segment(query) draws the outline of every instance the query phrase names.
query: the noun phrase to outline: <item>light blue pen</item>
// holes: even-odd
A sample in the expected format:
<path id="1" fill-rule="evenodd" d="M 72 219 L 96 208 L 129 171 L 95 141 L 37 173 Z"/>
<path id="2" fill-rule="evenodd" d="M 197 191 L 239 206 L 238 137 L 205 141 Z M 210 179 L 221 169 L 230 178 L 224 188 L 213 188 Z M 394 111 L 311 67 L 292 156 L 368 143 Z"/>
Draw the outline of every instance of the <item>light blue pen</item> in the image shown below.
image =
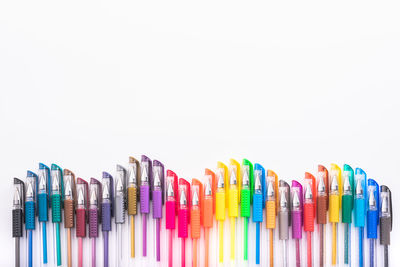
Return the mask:
<path id="1" fill-rule="evenodd" d="M 36 203 L 37 181 L 37 175 L 29 170 L 27 173 L 26 184 L 25 207 L 25 226 L 27 233 L 28 243 L 28 247 L 27 251 L 28 255 L 28 266 L 31 267 L 33 266 L 33 231 L 35 230 L 36 210 Z"/>
<path id="2" fill-rule="evenodd" d="M 254 176 L 253 211 L 253 220 L 256 224 L 256 264 L 260 264 L 260 252 L 261 228 L 261 224 L 263 220 L 263 209 L 265 206 L 266 193 L 265 178 L 265 170 L 260 164 L 256 163 L 254 166 Z"/>
<path id="3" fill-rule="evenodd" d="M 40 236 L 42 245 L 41 262 L 42 265 L 46 265 L 48 263 L 47 254 L 47 225 L 48 217 L 49 193 L 49 189 L 48 185 L 50 184 L 50 168 L 42 163 L 39 163 L 38 180 L 38 216 L 40 224 Z"/>
<path id="4" fill-rule="evenodd" d="M 366 212 L 367 192 L 366 188 L 367 180 L 367 176 L 365 172 L 360 168 L 356 168 L 355 175 L 355 194 L 354 205 L 355 227 L 359 227 L 358 251 L 359 251 L 358 262 L 358 267 L 364 267 L 364 234 L 365 220 Z"/>

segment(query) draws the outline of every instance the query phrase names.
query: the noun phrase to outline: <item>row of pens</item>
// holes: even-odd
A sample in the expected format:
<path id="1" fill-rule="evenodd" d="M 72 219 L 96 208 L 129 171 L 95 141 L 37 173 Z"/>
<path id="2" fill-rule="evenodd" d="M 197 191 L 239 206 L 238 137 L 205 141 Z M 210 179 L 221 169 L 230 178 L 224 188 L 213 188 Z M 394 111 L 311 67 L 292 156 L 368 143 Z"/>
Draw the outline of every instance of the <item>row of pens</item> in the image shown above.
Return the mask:
<path id="1" fill-rule="evenodd" d="M 88 235 L 92 240 L 92 266 L 96 266 L 96 241 L 101 227 L 103 234 L 103 266 L 122 266 L 122 225 L 129 221 L 130 229 L 130 257 L 135 257 L 135 217 L 140 211 L 142 222 L 142 256 L 147 257 L 147 220 L 151 218 L 156 221 L 155 250 L 156 260 L 160 261 L 161 248 L 160 239 L 161 226 L 168 231 L 168 267 L 173 266 L 173 231 L 177 228 L 181 243 L 181 266 L 185 266 L 185 239 L 191 237 L 193 247 L 191 263 L 194 267 L 199 265 L 199 243 L 201 228 L 204 227 L 204 266 L 211 266 L 229 259 L 224 259 L 224 223 L 229 220 L 230 238 L 229 260 L 235 260 L 237 219 L 242 218 L 243 234 L 243 260 L 248 260 L 250 253 L 255 253 L 256 264 L 260 264 L 260 232 L 263 224 L 269 233 L 269 266 L 274 266 L 274 232 L 276 228 L 283 249 L 281 253 L 283 266 L 288 266 L 289 252 L 288 242 L 290 237 L 295 243 L 296 267 L 302 265 L 301 240 L 304 231 L 307 240 L 306 267 L 314 266 L 314 258 L 319 257 L 319 266 L 325 266 L 325 227 L 328 222 L 332 224 L 331 266 L 343 263 L 350 266 L 351 240 L 351 223 L 359 230 L 358 254 L 358 266 L 364 266 L 364 226 L 370 243 L 369 260 L 370 266 L 377 266 L 377 243 L 378 235 L 384 252 L 381 266 L 389 266 L 388 255 L 392 225 L 392 214 L 391 191 L 384 185 L 379 186 L 375 180 L 367 178 L 366 172 L 359 168 L 353 169 L 347 164 L 342 169 L 334 163 L 329 170 L 319 164 L 315 177 L 307 172 L 302 182 L 293 180 L 290 185 L 270 170 L 265 171 L 262 165 L 243 159 L 242 165 L 232 158 L 227 166 L 219 161 L 215 172 L 206 169 L 202 181 L 193 178 L 190 183 L 170 170 L 166 170 L 160 161 L 150 159 L 143 155 L 140 162 L 131 156 L 126 167 L 117 164 L 115 176 L 103 171 L 101 182 L 93 177 L 89 182 L 75 176 L 68 168 L 63 170 L 53 163 L 50 168 L 40 162 L 38 174 L 28 171 L 25 183 L 14 177 L 14 190 L 12 219 L 15 242 L 15 267 L 20 265 L 20 239 L 23 235 L 24 222 L 28 241 L 28 266 L 33 264 L 32 232 L 36 227 L 35 222 L 38 217 L 42 247 L 41 260 L 47 264 L 47 223 L 51 209 L 51 220 L 54 226 L 55 254 L 56 266 L 66 265 L 61 259 L 62 249 L 60 239 L 60 230 L 62 219 L 67 232 L 67 265 L 72 267 L 72 254 L 71 229 L 76 227 L 78 267 L 83 265 L 83 239 Z M 109 263 L 109 233 L 112 229 L 112 216 L 116 227 L 116 264 Z M 217 222 L 218 240 L 217 259 L 210 259 L 210 233 L 215 218 Z M 250 222 L 256 224 L 255 251 L 248 252 L 248 230 Z M 344 223 L 343 259 L 338 257 L 338 223 Z M 318 223 L 319 255 L 313 256 L 313 235 L 315 224 Z M 160 224 L 165 215 L 165 227 Z"/>

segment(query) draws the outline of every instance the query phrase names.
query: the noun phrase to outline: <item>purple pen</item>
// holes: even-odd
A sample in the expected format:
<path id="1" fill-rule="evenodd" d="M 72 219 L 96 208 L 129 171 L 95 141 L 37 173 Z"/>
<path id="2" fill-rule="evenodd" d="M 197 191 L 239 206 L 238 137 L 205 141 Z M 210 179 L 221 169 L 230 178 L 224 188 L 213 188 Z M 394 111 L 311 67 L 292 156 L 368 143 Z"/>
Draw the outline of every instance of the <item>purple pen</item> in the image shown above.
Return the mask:
<path id="1" fill-rule="evenodd" d="M 143 228 L 142 233 L 142 237 L 143 245 L 142 247 L 143 257 L 147 257 L 147 216 L 150 211 L 150 196 L 151 198 L 150 189 L 150 185 L 152 185 L 152 163 L 150 159 L 146 156 L 142 154 L 141 161 L 141 171 L 140 194 L 140 211 L 142 215 L 142 226 Z"/>
<path id="2" fill-rule="evenodd" d="M 292 237 L 295 241 L 296 253 L 296 267 L 301 267 L 301 252 L 300 241 L 302 237 L 302 222 L 303 224 L 302 216 L 302 212 L 303 202 L 302 198 L 303 194 L 302 190 L 302 186 L 298 181 L 292 180 L 291 197 L 291 202 L 292 233 Z"/>
<path id="3" fill-rule="evenodd" d="M 91 239 L 92 247 L 92 267 L 96 267 L 96 239 L 98 236 L 98 227 L 100 215 L 100 200 L 99 195 L 101 191 L 101 185 L 99 181 L 93 178 L 91 178 L 90 182 L 90 186 L 89 211 L 89 238 Z"/>
<path id="4" fill-rule="evenodd" d="M 164 202 L 163 185 L 164 187 L 164 165 L 160 162 L 156 160 L 153 160 L 153 180 L 152 187 L 151 192 L 152 190 L 153 218 L 155 221 L 156 226 L 154 227 L 155 233 L 154 231 L 156 250 L 155 248 L 156 256 L 156 260 L 160 263 L 160 254 L 161 256 L 160 247 L 160 239 L 162 212 L 162 206 Z"/>
<path id="5" fill-rule="evenodd" d="M 102 198 L 101 209 L 102 221 L 101 219 L 102 226 L 104 250 L 104 258 L 103 263 L 104 261 L 103 267 L 109 267 L 109 233 L 112 228 L 111 219 L 113 216 L 113 178 L 108 172 L 103 172 L 102 185 Z"/>

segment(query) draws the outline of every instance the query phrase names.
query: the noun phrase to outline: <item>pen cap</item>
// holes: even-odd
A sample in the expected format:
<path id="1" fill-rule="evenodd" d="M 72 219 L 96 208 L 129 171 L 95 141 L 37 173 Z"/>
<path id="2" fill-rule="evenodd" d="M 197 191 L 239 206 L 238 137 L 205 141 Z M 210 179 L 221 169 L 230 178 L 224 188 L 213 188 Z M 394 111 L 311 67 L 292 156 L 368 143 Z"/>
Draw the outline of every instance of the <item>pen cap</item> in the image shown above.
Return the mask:
<path id="1" fill-rule="evenodd" d="M 37 182 L 38 178 L 36 174 L 30 171 L 27 171 L 26 183 L 25 200 L 25 224 L 26 230 L 34 230 L 35 228 L 36 206 L 36 202 Z"/>
<path id="2" fill-rule="evenodd" d="M 191 206 L 190 218 L 191 232 L 191 238 L 197 239 L 200 238 L 200 234 L 201 214 L 201 206 L 203 202 L 203 189 L 202 185 L 200 181 L 196 179 L 192 179 L 191 192 L 190 204 Z"/>
<path id="3" fill-rule="evenodd" d="M 376 181 L 372 179 L 368 179 L 367 208 L 367 238 L 375 238 L 376 240 L 377 236 L 378 238 L 377 231 L 379 220 L 379 186 Z"/>
<path id="4" fill-rule="evenodd" d="M 102 226 L 102 231 L 111 231 L 112 228 L 111 223 L 111 219 L 113 216 L 113 202 L 114 198 L 113 194 L 114 190 L 113 185 L 113 177 L 108 173 L 103 171 L 102 176 L 102 205 L 101 203 L 102 209 L 101 213 L 102 219 L 101 218 Z"/>
<path id="5" fill-rule="evenodd" d="M 127 209 L 126 200 L 126 179 L 127 173 L 126 169 L 122 166 L 120 165 L 116 165 L 115 185 L 114 190 L 115 188 L 114 197 L 115 197 L 114 201 L 115 223 L 120 224 L 125 222 L 125 210 Z"/>
<path id="6" fill-rule="evenodd" d="M 229 183 L 227 187 L 228 199 L 228 215 L 231 217 L 237 217 L 239 212 L 240 192 L 241 179 L 240 178 L 240 165 L 236 160 L 232 159 L 230 160 L 229 173 Z"/>
<path id="7" fill-rule="evenodd" d="M 267 193 L 266 200 L 266 228 L 269 229 L 274 229 L 276 225 L 276 220 L 277 206 L 278 202 L 276 201 L 277 199 L 278 188 L 277 190 L 278 182 L 278 177 L 276 173 L 271 170 L 267 170 L 266 189 Z"/>
<path id="8" fill-rule="evenodd" d="M 178 211 L 178 206 L 179 202 L 177 200 L 180 198 L 177 198 L 178 194 L 178 178 L 176 174 L 172 171 L 171 170 L 167 170 L 166 185 L 166 191 L 165 189 L 166 195 L 166 229 L 175 229 L 175 218 Z"/>
<path id="9" fill-rule="evenodd" d="M 332 223 L 337 223 L 339 222 L 340 212 L 342 193 L 342 187 L 341 170 L 338 165 L 334 164 L 331 164 L 331 169 L 329 175 L 329 221 Z"/>
<path id="10" fill-rule="evenodd" d="M 262 222 L 263 220 L 263 208 L 265 204 L 266 187 L 265 184 L 265 170 L 260 164 L 256 163 L 254 166 L 254 186 L 253 193 L 254 191 L 253 198 L 253 222 Z"/>
<path id="11" fill-rule="evenodd" d="M 365 227 L 366 205 L 367 198 L 366 196 L 367 192 L 366 188 L 367 180 L 367 176 L 365 172 L 360 168 L 356 168 L 355 175 L 355 186 L 354 207 L 354 222 L 356 227 Z"/>
<path id="12" fill-rule="evenodd" d="M 77 183 L 76 187 L 77 193 L 76 219 L 76 237 L 86 237 L 86 228 L 87 216 L 86 216 L 88 205 L 88 183 L 84 180 L 81 178 L 77 178 Z"/>
<path id="13" fill-rule="evenodd" d="M 133 157 L 129 157 L 129 162 L 127 172 L 129 173 L 127 174 L 128 180 L 127 198 L 128 206 L 128 215 L 136 215 L 137 213 L 137 203 L 139 199 L 138 188 L 139 183 L 140 185 L 140 164 L 138 160 L 137 160 Z"/>
<path id="14" fill-rule="evenodd" d="M 203 226 L 209 228 L 213 226 L 213 215 L 215 211 L 215 200 L 216 180 L 215 173 L 208 169 L 205 169 L 204 185 L 203 200 L 201 207 L 202 212 L 201 213 L 201 222 Z"/>
<path id="15" fill-rule="evenodd" d="M 64 189 L 63 176 L 63 172 L 62 168 L 55 164 L 52 164 L 51 166 L 50 177 L 52 182 L 53 182 L 53 178 L 59 180 L 60 189 L 61 199 L 61 208 L 63 208 L 64 194 Z M 52 186 L 51 184 L 48 186 Z M 51 188 L 50 191 L 51 193 Z"/>
<path id="16" fill-rule="evenodd" d="M 190 186 L 189 182 L 182 178 L 180 178 L 179 181 L 178 189 L 179 193 L 179 197 L 178 220 L 178 237 L 183 238 L 187 238 L 188 236 L 188 225 L 190 221 L 189 207 L 190 193 Z"/>
<path id="17" fill-rule="evenodd" d="M 226 188 L 228 184 L 227 179 L 227 169 L 226 165 L 221 162 L 218 162 L 217 164 L 216 181 L 217 179 L 216 200 L 216 220 L 221 221 L 225 220 L 225 213 L 226 213 L 225 209 L 228 205 L 228 197 L 226 197 Z"/>
<path id="18" fill-rule="evenodd" d="M 38 179 L 38 213 L 39 221 L 41 222 L 48 221 L 49 194 L 49 190 L 50 170 L 47 166 L 39 162 Z"/>
<path id="19" fill-rule="evenodd" d="M 301 239 L 302 237 L 302 226 L 303 222 L 302 217 L 302 209 L 303 205 L 302 198 L 303 193 L 302 186 L 298 181 L 292 180 L 291 194 L 291 198 L 292 228 L 292 238 L 297 239 Z"/>
<path id="20" fill-rule="evenodd" d="M 342 200 L 342 222 L 345 223 L 352 223 L 352 213 L 354 197 L 354 172 L 352 168 L 348 165 L 346 163 L 343 167 L 343 188 L 342 193 L 343 191 Z"/>
<path id="21" fill-rule="evenodd" d="M 289 227 L 291 223 L 290 204 L 291 203 L 290 196 L 290 188 L 289 184 L 282 180 L 280 180 L 279 182 L 278 193 L 279 191 L 278 197 L 278 201 L 279 203 L 278 208 L 278 212 L 279 234 L 279 239 L 281 240 L 285 240 L 289 239 Z"/>
<path id="22" fill-rule="evenodd" d="M 392 229 L 393 220 L 392 209 L 392 201 L 391 192 L 390 190 L 387 186 L 383 185 L 380 188 L 381 193 L 380 194 L 380 228 L 379 226 L 380 232 L 380 244 L 383 245 L 390 245 L 390 233 Z"/>
<path id="23" fill-rule="evenodd" d="M 311 174 L 307 172 L 305 173 L 304 190 L 303 201 L 304 205 L 303 209 L 304 215 L 304 230 L 309 232 L 313 232 L 314 230 L 315 211 L 316 209 L 316 184 L 315 177 Z"/>
<path id="24" fill-rule="evenodd" d="M 318 165 L 317 182 L 316 187 L 317 185 L 317 195 L 316 206 L 317 204 L 316 210 L 317 224 L 326 224 L 327 222 L 327 213 L 329 205 L 329 197 L 328 199 L 329 192 L 329 188 L 328 171 L 324 166 L 320 165 Z"/>
<path id="25" fill-rule="evenodd" d="M 101 208 L 101 197 L 100 199 L 101 186 L 100 182 L 96 179 L 91 177 L 90 181 L 89 200 L 88 222 L 89 220 L 89 237 L 93 237 L 97 238 L 98 236 L 98 226 L 100 222 L 101 215 L 100 210 L 101 212 L 100 206 Z"/>
<path id="26" fill-rule="evenodd" d="M 25 204 L 24 197 L 25 199 L 24 186 L 24 182 L 17 178 L 14 178 L 13 182 L 14 192 L 13 204 L 12 215 L 12 237 L 22 237 L 23 233 L 23 225 L 24 219 L 23 208 Z"/>
<path id="27" fill-rule="evenodd" d="M 146 156 L 142 154 L 141 161 L 141 174 L 140 195 L 140 211 L 142 214 L 146 214 L 150 212 L 150 198 L 151 200 L 150 186 L 153 182 L 152 177 L 152 163 L 150 159 Z"/>
<path id="28" fill-rule="evenodd" d="M 164 165 L 160 162 L 154 159 L 153 164 L 153 181 L 151 190 L 152 192 L 153 217 L 154 219 L 161 218 L 162 218 L 162 206 L 164 202 L 164 196 L 163 192 L 164 186 Z"/>
<path id="29" fill-rule="evenodd" d="M 64 203 L 64 227 L 67 228 L 73 228 L 74 226 L 74 217 L 76 201 L 76 192 L 75 177 L 74 173 L 67 169 L 64 169 L 64 194 L 65 198 Z"/>
<path id="30" fill-rule="evenodd" d="M 244 158 L 242 163 L 241 170 L 241 178 L 242 184 L 241 182 L 240 202 L 241 200 L 240 207 L 240 215 L 243 217 L 250 217 L 250 208 L 252 201 L 253 189 L 254 185 L 253 176 L 253 166 L 251 162 Z"/>
<path id="31" fill-rule="evenodd" d="M 61 222 L 62 218 L 61 209 L 63 208 L 64 196 L 64 191 L 63 176 L 62 169 L 57 165 L 52 163 L 51 168 L 51 184 L 49 185 L 51 188 L 51 192 L 50 196 L 51 200 L 52 218 L 52 223 Z"/>

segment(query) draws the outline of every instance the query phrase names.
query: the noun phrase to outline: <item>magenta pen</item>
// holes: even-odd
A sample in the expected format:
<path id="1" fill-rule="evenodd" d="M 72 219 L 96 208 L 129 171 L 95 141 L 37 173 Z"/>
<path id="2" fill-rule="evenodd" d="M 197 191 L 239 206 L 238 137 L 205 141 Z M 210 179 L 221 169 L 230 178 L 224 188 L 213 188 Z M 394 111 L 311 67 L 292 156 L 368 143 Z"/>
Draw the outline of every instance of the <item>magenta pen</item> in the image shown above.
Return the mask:
<path id="1" fill-rule="evenodd" d="M 301 248 L 302 230 L 302 226 L 303 222 L 302 217 L 302 206 L 303 208 L 302 198 L 303 194 L 302 190 L 302 186 L 298 181 L 293 180 L 291 190 L 291 205 L 292 233 L 292 237 L 295 241 L 295 251 L 296 267 L 301 267 Z"/>

